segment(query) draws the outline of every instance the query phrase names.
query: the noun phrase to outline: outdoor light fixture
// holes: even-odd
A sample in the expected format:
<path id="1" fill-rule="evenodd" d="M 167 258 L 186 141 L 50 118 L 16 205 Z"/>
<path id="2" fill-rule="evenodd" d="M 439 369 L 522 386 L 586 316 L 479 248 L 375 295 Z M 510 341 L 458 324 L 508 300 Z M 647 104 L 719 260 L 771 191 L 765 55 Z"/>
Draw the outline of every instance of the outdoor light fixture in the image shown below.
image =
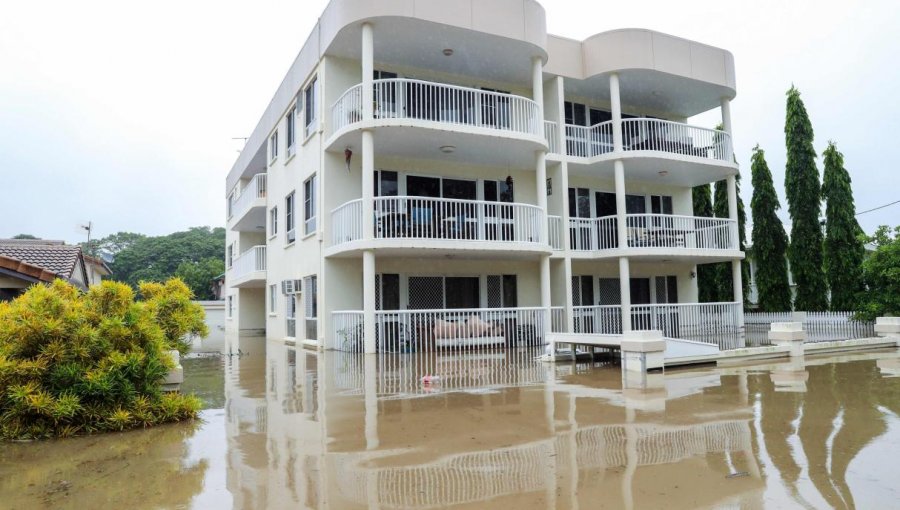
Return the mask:
<path id="1" fill-rule="evenodd" d="M 443 51 L 443 55 L 448 56 L 448 57 L 453 55 L 454 54 L 454 50 L 450 48 L 445 48 Z"/>
<path id="2" fill-rule="evenodd" d="M 352 156 L 353 152 L 352 151 L 348 146 L 344 151 L 346 165 L 347 167 L 348 173 L 350 172 L 350 168 Z"/>
<path id="3" fill-rule="evenodd" d="M 690 272 L 690 277 L 691 279 L 695 279 L 697 275 L 695 275 L 697 274 L 693 271 Z"/>
<path id="4" fill-rule="evenodd" d="M 456 146 L 450 145 L 445 145 L 438 148 L 444 153 L 449 154 L 455 152 L 456 148 Z"/>

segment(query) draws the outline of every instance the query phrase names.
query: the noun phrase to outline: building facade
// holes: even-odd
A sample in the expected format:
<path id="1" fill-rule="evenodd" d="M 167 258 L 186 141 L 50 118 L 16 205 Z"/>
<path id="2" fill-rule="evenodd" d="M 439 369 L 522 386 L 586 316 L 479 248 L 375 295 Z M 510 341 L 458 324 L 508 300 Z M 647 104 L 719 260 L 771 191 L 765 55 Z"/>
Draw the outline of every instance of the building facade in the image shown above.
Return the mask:
<path id="1" fill-rule="evenodd" d="M 742 311 L 736 192 L 729 103 L 736 95 L 733 56 L 724 50 L 648 30 L 632 29 L 604 32 L 580 42 L 547 34 L 544 9 L 535 1 L 364 2 L 359 0 L 331 0 L 227 177 L 226 330 L 233 335 L 261 334 L 311 346 L 361 352 L 422 350 L 432 348 L 544 344 L 549 333 L 614 334 L 637 329 L 660 329 L 669 337 L 692 339 L 741 330 Z M 696 265 L 731 261 L 735 285 L 733 303 L 698 303 Z M 727 179 L 730 219 L 693 217 L 691 187 Z M 689 124 L 688 118 L 715 109 L 721 111 L 722 131 Z"/>

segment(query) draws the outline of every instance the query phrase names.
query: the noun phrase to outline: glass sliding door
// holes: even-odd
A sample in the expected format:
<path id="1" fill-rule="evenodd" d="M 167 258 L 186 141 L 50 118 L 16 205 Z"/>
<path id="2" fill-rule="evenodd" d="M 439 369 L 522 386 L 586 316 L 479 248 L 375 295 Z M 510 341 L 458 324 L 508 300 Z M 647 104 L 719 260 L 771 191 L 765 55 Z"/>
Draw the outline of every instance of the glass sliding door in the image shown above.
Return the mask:
<path id="1" fill-rule="evenodd" d="M 569 188 L 570 245 L 573 250 L 590 250 L 595 248 L 595 243 L 592 243 L 592 227 L 591 214 L 590 193 L 587 188 Z"/>

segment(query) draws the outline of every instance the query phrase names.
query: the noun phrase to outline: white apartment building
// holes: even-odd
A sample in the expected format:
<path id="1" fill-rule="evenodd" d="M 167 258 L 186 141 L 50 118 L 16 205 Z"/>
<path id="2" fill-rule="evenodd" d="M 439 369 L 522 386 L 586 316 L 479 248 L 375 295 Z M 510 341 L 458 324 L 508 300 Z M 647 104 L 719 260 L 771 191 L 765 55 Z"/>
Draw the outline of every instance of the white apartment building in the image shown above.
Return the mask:
<path id="1" fill-rule="evenodd" d="M 331 0 L 287 74 L 227 177 L 226 331 L 232 335 L 257 333 L 318 348 L 363 352 L 404 352 L 440 348 L 543 344 L 550 333 L 615 334 L 630 330 L 661 329 L 666 336 L 715 342 L 742 329 L 742 312 L 736 192 L 729 103 L 736 95 L 733 56 L 725 50 L 648 30 L 626 29 L 601 33 L 581 41 L 546 34 L 545 9 L 534 0 L 383 0 Z M 697 264 L 732 262 L 735 285 L 734 303 L 698 303 Z M 691 187 L 725 179 L 728 184 L 730 219 L 693 217 Z M 686 123 L 689 117 L 720 109 L 723 131 Z"/>

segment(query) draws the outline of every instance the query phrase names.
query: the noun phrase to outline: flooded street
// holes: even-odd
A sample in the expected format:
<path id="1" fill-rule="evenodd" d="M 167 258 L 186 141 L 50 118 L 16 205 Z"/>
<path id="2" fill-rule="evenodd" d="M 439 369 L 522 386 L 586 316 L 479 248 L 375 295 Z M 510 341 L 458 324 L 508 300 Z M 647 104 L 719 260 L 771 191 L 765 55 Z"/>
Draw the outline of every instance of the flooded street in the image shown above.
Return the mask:
<path id="1" fill-rule="evenodd" d="M 534 351 L 503 351 L 464 355 L 429 353 L 378 358 L 329 352 L 321 355 L 258 339 L 241 340 L 242 357 L 185 360 L 186 391 L 195 391 L 207 405 L 200 421 L 131 432 L 65 440 L 0 445 L 0 507 L 15 509 L 52 508 L 241 508 L 559 508 L 900 508 L 900 352 L 874 352 L 757 366 L 670 371 L 650 381 L 651 389 L 623 389 L 618 365 L 598 362 L 543 364 L 533 361 Z"/>

